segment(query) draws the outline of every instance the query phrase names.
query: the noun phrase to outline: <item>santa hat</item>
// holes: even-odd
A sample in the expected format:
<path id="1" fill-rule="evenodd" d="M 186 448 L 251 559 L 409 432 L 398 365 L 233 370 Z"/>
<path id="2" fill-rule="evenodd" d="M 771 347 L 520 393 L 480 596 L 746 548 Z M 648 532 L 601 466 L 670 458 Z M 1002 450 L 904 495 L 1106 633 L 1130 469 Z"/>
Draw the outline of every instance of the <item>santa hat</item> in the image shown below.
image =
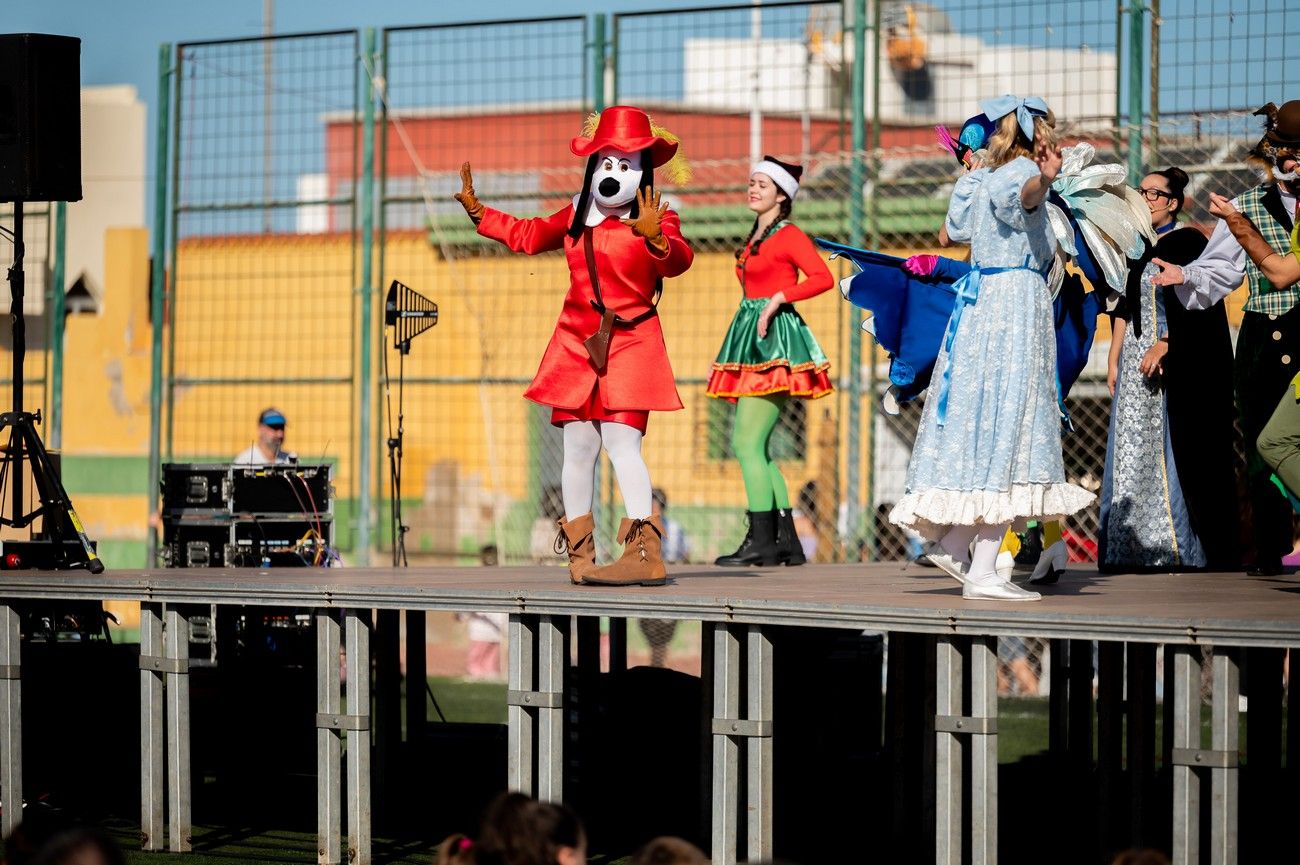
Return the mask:
<path id="1" fill-rule="evenodd" d="M 769 155 L 765 155 L 762 160 L 753 166 L 751 173 L 761 173 L 771 178 L 778 188 L 782 190 L 788 198 L 793 199 L 799 188 L 799 183 L 803 170 L 802 166 L 780 161 Z"/>

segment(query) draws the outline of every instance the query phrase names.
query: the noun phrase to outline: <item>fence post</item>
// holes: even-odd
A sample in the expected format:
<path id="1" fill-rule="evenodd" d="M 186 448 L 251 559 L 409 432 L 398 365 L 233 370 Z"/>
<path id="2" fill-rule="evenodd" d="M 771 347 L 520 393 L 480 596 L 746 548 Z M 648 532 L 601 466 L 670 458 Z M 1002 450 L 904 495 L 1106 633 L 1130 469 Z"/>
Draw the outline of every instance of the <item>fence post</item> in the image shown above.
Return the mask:
<path id="1" fill-rule="evenodd" d="M 47 420 L 47 444 L 51 450 L 61 449 L 62 404 L 64 357 L 65 308 L 66 300 L 65 284 L 66 274 L 66 202 L 60 201 L 54 203 L 54 257 L 50 296 L 50 333 L 51 337 L 50 352 L 49 414 Z"/>
<path id="2" fill-rule="evenodd" d="M 372 71 L 376 44 L 374 28 L 365 28 L 361 60 L 363 67 L 363 107 L 362 162 L 360 177 L 361 236 L 360 283 L 358 290 L 360 309 L 359 331 L 360 335 L 358 382 L 359 428 L 357 527 L 355 556 L 360 565 L 369 564 L 371 538 L 372 478 L 372 436 L 371 432 L 372 406 L 372 305 L 374 210 L 374 141 L 375 125 L 374 108 L 375 92 Z"/>
<path id="3" fill-rule="evenodd" d="M 1161 24 L 1159 0 L 1150 0 L 1149 59 L 1147 66 L 1149 70 L 1149 79 L 1148 83 L 1150 127 L 1148 131 L 1147 151 L 1150 155 L 1150 160 L 1153 165 L 1158 158 L 1159 144 L 1159 134 L 1158 123 L 1160 115 L 1159 102 L 1159 69 L 1160 29 Z"/>
<path id="4" fill-rule="evenodd" d="M 593 110 L 597 112 L 603 111 L 607 104 L 606 83 L 606 67 L 608 54 L 607 29 L 608 16 L 602 12 L 593 16 L 592 64 L 591 68 L 593 95 Z"/>
<path id="5" fill-rule="evenodd" d="M 866 0 L 854 0 L 852 29 L 854 66 L 852 88 L 851 141 L 852 153 L 850 165 L 850 212 L 849 245 L 861 247 L 864 241 L 864 197 L 863 193 L 864 175 L 863 151 L 866 145 L 864 60 L 866 48 Z M 861 392 L 860 373 L 863 337 L 861 332 L 862 312 L 854 307 L 850 313 L 849 356 L 847 375 L 848 389 L 848 422 L 846 456 L 846 499 L 848 506 L 847 522 L 850 534 L 855 531 L 860 496 L 861 410 Z M 878 93 L 878 77 L 873 74 L 873 82 Z"/>
<path id="6" fill-rule="evenodd" d="M 164 42 L 159 49 L 159 66 L 155 169 L 155 190 L 150 301 L 151 335 L 150 382 L 150 428 L 147 496 L 151 513 L 155 506 L 160 480 L 162 413 L 164 317 L 165 312 L 167 199 L 169 115 L 171 101 L 172 45 Z M 151 522 L 148 529 L 149 566 L 156 562 L 159 541 L 157 527 Z M 63 296 L 62 285 L 56 285 L 56 294 Z M 61 360 L 61 339 L 56 350 Z"/>
<path id="7" fill-rule="evenodd" d="M 1128 182 L 1135 187 L 1140 181 L 1143 171 L 1143 147 L 1142 140 L 1143 114 L 1144 18 L 1146 7 L 1140 0 L 1130 0 L 1129 14 L 1128 89 Z"/>

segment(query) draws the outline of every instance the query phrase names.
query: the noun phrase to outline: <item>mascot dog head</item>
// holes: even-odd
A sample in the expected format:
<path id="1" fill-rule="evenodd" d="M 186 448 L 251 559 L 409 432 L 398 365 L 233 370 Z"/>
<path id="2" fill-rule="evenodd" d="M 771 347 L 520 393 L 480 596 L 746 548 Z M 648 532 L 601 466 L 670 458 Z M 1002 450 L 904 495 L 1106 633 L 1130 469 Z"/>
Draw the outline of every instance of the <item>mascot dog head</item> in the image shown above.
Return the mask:
<path id="1" fill-rule="evenodd" d="M 654 124 L 642 109 L 629 106 L 611 106 L 601 113 L 589 115 L 581 136 L 572 139 L 570 148 L 574 155 L 587 158 L 582 188 L 575 207 L 574 219 L 567 234 L 577 239 L 588 222 L 588 210 L 596 205 L 605 213 L 633 218 L 638 215 L 637 191 L 641 190 L 645 199 L 653 189 L 653 170 L 663 165 L 672 183 L 681 184 L 687 180 L 688 174 L 676 137 Z"/>
<path id="2" fill-rule="evenodd" d="M 1294 183 L 1297 179 L 1297 169 L 1300 158 L 1300 100 L 1292 100 L 1279 107 L 1270 102 L 1253 113 L 1265 118 L 1265 133 L 1247 155 L 1247 162 L 1259 175 L 1263 183 L 1269 184 L 1279 182 Z"/>

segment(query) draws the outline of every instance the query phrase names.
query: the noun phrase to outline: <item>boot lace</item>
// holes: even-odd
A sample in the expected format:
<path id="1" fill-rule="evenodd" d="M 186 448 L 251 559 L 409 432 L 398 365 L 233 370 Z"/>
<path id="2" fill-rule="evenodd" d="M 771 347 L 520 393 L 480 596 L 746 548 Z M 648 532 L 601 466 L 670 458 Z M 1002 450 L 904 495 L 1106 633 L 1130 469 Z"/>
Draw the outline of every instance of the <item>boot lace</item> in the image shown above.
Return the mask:
<path id="1" fill-rule="evenodd" d="M 645 543 L 645 529 L 658 532 L 653 523 L 646 519 L 633 519 L 623 540 L 624 545 L 630 545 L 635 538 L 637 543 L 639 555 L 643 561 L 648 557 Z"/>
<path id="2" fill-rule="evenodd" d="M 568 540 L 562 528 L 558 530 L 553 543 L 553 552 L 557 555 L 567 555 L 570 551 Z"/>

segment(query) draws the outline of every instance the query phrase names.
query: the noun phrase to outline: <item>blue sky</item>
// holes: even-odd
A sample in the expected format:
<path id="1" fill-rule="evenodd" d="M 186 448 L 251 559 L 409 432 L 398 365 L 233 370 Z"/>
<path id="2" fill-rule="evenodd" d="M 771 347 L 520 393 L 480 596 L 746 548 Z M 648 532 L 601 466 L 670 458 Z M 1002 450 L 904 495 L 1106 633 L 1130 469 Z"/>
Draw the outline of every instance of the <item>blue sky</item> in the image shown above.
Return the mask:
<path id="1" fill-rule="evenodd" d="M 1244 6 L 1237 0 L 1186 0 L 1168 3 L 1162 11 L 1165 30 L 1161 58 L 1161 107 L 1163 111 L 1249 109 L 1271 98 L 1280 102 L 1299 93 L 1285 93 L 1300 71 L 1300 53 L 1291 48 L 1300 34 L 1300 4 L 1286 0 L 1254 0 Z M 254 37 L 262 32 L 263 0 L 0 0 L 6 4 L 0 30 L 11 32 L 46 32 L 77 36 L 83 40 L 81 80 L 88 85 L 128 83 L 135 86 L 149 109 L 147 142 L 153 146 L 159 44 L 231 37 Z M 508 19 L 547 15 L 583 15 L 698 7 L 704 0 L 548 0 L 546 4 L 516 0 L 474 3 L 463 0 L 371 0 L 367 4 L 340 0 L 275 0 L 274 30 L 279 33 Z M 1113 51 L 1115 0 L 930 0 L 948 12 L 957 31 L 978 34 L 987 43 L 1057 44 L 1074 49 L 1080 42 Z M 991 6 L 1007 10 L 1011 20 L 987 16 Z M 152 190 L 153 151 L 146 158 L 148 185 Z M 662 19 L 681 38 L 682 21 Z M 152 222 L 152 198 L 145 206 Z"/>
<path id="2" fill-rule="evenodd" d="M 263 0 L 5 0 L 0 29 L 6 32 L 39 32 L 76 36 L 82 39 L 82 85 L 133 84 L 149 108 L 147 141 L 152 149 L 158 69 L 158 46 L 163 43 L 258 35 L 262 32 Z M 526 0 L 497 0 L 475 3 L 464 0 L 370 0 L 366 3 L 337 0 L 274 0 L 274 30 L 279 33 L 533 17 L 540 15 L 566 15 L 693 7 L 700 5 L 698 0 L 551 0 L 544 5 Z M 152 189 L 153 156 L 151 151 L 146 158 L 146 171 Z M 152 198 L 145 207 L 152 223 Z"/>

